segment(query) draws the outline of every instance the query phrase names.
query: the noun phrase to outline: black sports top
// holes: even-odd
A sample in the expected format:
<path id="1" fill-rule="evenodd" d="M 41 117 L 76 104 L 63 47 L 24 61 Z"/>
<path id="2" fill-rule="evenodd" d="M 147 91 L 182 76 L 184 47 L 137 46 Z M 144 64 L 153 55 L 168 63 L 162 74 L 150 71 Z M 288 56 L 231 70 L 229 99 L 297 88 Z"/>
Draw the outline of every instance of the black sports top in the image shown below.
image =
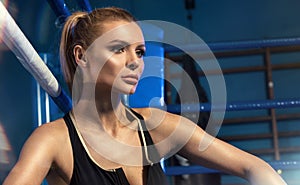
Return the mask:
<path id="1" fill-rule="evenodd" d="M 71 178 L 70 185 L 129 185 L 129 183 L 122 168 L 118 168 L 114 170 L 110 171 L 102 169 L 96 164 L 92 160 L 85 149 L 81 141 L 71 118 L 69 113 L 64 116 L 65 122 L 68 128 L 73 154 L 73 173 Z M 148 166 L 147 185 L 164 185 L 168 184 L 164 173 L 159 163 L 157 163 Z M 153 144 L 152 139 L 148 131 L 144 129 L 145 128 L 145 124 L 142 116 L 132 110 L 130 111 L 139 119 L 144 131 L 138 131 L 141 142 L 143 146 L 147 146 Z M 143 142 L 142 135 L 145 137 L 146 143 Z"/>

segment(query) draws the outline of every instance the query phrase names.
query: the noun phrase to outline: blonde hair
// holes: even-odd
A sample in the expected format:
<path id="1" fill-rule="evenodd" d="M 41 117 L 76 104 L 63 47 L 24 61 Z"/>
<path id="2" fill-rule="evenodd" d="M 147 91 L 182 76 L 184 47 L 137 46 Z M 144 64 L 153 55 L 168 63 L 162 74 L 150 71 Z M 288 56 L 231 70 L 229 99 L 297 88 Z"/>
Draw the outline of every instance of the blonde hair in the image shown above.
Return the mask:
<path id="1" fill-rule="evenodd" d="M 72 93 L 72 87 L 75 73 L 77 66 L 73 52 L 74 47 L 79 44 L 83 49 L 87 49 L 93 42 L 94 40 L 102 34 L 101 29 L 104 23 L 108 21 L 119 21 L 119 20 L 131 22 L 136 21 L 134 17 L 127 11 L 121 8 L 113 7 L 107 7 L 105 8 L 100 8 L 96 9 L 89 13 L 85 12 L 74 12 L 66 21 L 62 30 L 61 40 L 60 45 L 60 61 L 65 81 L 69 89 L 70 93 Z M 80 79 L 78 82 L 76 79 L 76 83 L 80 83 Z"/>

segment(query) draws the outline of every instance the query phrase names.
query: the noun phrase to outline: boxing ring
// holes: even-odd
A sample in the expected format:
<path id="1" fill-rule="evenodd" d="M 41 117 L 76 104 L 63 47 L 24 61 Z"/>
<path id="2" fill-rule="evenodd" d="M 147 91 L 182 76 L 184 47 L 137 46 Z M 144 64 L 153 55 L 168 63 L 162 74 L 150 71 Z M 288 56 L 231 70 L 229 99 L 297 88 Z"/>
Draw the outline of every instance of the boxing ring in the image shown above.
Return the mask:
<path id="1" fill-rule="evenodd" d="M 226 55 L 226 51 L 237 50 L 237 56 L 244 56 L 247 50 L 249 50 L 250 55 L 265 54 L 264 48 L 275 48 L 274 52 L 288 51 L 283 47 L 290 48 L 294 48 L 291 50 L 299 52 L 300 38 L 285 38 L 281 39 L 254 40 L 248 41 L 230 42 L 208 43 L 208 45 L 213 52 L 220 53 L 226 57 L 231 55 Z M 228 102 L 225 106 L 227 112 L 232 111 L 240 111 L 280 109 L 300 107 L 299 98 L 276 99 L 271 96 L 270 99 L 264 100 L 244 101 Z M 199 111 L 199 106 L 201 111 L 205 112 L 214 111 L 222 111 L 225 107 L 221 105 L 213 105 L 209 103 L 201 103 L 199 104 L 184 104 L 183 106 L 177 105 L 168 105 L 167 108 L 168 112 L 177 113 L 187 113 Z M 193 165 L 191 166 L 169 166 L 165 167 L 165 173 L 170 176 L 178 175 L 199 174 L 220 173 L 217 170 L 206 168 L 202 166 Z M 286 170 L 299 170 L 300 166 L 300 161 L 286 160 L 275 159 L 277 160 L 269 161 L 268 162 L 279 174 Z M 182 47 L 186 50 L 196 52 L 202 49 L 202 45 L 187 44 Z M 164 50 L 168 53 L 172 53 L 181 52 L 178 48 L 171 46 L 167 46 Z M 182 57 L 168 55 L 171 59 L 178 60 L 183 60 Z M 279 158 L 277 153 L 275 152 L 275 158 Z M 299 68 L 299 65 L 294 65 L 293 67 Z M 267 84 L 272 87 L 273 84 Z M 220 74 L 216 73 L 212 72 L 212 74 Z M 273 80 L 267 79 L 271 82 Z M 270 50 L 266 51 L 270 53 Z"/>
<path id="2" fill-rule="evenodd" d="M 0 10 L 1 14 L 0 21 L 0 30 L 3 34 L 4 41 L 14 53 L 22 64 L 33 76 L 40 85 L 50 96 L 58 107 L 65 113 L 69 111 L 72 107 L 72 103 L 70 97 L 63 90 L 60 85 L 39 55 L 31 45 L 1 2 L 0 3 Z M 291 99 L 247 101 L 233 102 L 228 102 L 225 106 L 227 111 L 253 110 L 264 109 L 300 107 L 300 98 L 295 98 Z M 287 39 L 278 39 L 254 41 L 249 41 L 226 43 L 220 43 L 208 44 L 212 50 L 220 50 L 238 48 L 242 49 L 249 48 L 258 48 L 280 46 L 300 46 L 300 38 L 289 38 Z M 200 166 L 163 166 L 166 175 L 170 176 L 188 174 L 220 173 L 218 171 Z M 300 170 L 300 161 L 272 161 L 268 163 L 276 170 Z M 52 1 L 48 0 L 56 15 L 62 21 L 71 14 L 63 1 Z M 187 104 L 182 106 L 176 105 L 171 105 L 167 106 L 167 110 L 174 113 L 183 112 L 197 111 L 198 104 Z M 208 103 L 200 103 L 200 111 L 223 110 L 224 105 L 212 105 Z M 78 0 L 78 4 L 80 4 L 82 9 L 87 11 L 91 11 L 91 7 L 88 1 Z M 201 49 L 202 46 L 188 45 L 184 47 L 189 50 L 195 51 Z M 170 52 L 177 51 L 171 47 L 169 48 L 165 48 L 165 51 Z"/>

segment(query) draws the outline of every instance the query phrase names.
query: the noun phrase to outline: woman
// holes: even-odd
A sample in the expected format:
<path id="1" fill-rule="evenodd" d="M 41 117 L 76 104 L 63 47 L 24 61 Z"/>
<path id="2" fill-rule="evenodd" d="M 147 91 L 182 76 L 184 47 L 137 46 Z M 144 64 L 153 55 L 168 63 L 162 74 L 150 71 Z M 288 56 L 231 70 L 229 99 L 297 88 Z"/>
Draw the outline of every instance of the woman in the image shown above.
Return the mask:
<path id="1" fill-rule="evenodd" d="M 22 184 L 39 185 L 46 176 L 49 184 L 94 185 L 130 184 L 134 185 L 167 184 L 166 180 L 159 164 L 159 160 L 176 152 L 196 163 L 244 178 L 254 185 L 282 185 L 286 184 L 276 172 L 266 163 L 255 156 L 251 155 L 208 135 L 200 128 L 186 118 L 153 108 L 147 108 L 129 109 L 121 103 L 121 94 L 130 94 L 134 93 L 144 67 L 143 58 L 146 49 L 142 32 L 132 16 L 123 9 L 110 7 L 97 9 L 90 13 L 78 12 L 70 16 L 63 27 L 60 50 L 62 66 L 66 82 L 73 96 L 74 105 L 73 110 L 62 118 L 43 125 L 36 129 L 26 142 L 21 152 L 19 160 L 6 179 L 3 185 L 17 185 Z"/>

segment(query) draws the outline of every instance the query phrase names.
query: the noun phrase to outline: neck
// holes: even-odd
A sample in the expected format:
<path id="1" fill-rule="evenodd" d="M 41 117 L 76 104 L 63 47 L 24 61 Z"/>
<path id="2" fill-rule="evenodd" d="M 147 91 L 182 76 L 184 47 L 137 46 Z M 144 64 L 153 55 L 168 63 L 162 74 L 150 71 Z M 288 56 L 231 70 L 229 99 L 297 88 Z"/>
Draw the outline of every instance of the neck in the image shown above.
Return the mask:
<path id="1" fill-rule="evenodd" d="M 129 122 L 126 116 L 125 106 L 121 103 L 121 94 L 110 91 L 105 91 L 105 93 L 102 89 L 100 93 L 97 89 L 95 94 L 91 92 L 95 92 L 95 88 L 82 88 L 81 96 L 76 105 L 77 113 L 80 113 L 86 119 L 90 120 L 95 123 L 100 123 L 105 130 L 112 130 L 121 127 L 126 126 Z"/>
<path id="2" fill-rule="evenodd" d="M 101 120 L 104 121 L 108 118 L 112 121 L 114 120 L 118 120 L 118 115 L 122 114 L 122 113 L 125 109 L 125 108 L 121 102 L 121 98 L 119 94 L 115 94 L 111 93 L 107 95 L 103 95 L 101 92 L 99 95 L 97 95 L 95 99 L 97 111 Z"/>
<path id="3" fill-rule="evenodd" d="M 117 135 L 119 129 L 122 128 L 126 127 L 127 125 L 131 123 L 128 119 L 126 115 L 126 109 L 124 105 L 122 104 L 120 95 L 112 93 L 111 95 L 107 96 L 103 96 L 102 94 L 98 97 L 96 99 L 96 105 L 101 124 L 105 130 L 111 133 L 111 135 Z"/>

